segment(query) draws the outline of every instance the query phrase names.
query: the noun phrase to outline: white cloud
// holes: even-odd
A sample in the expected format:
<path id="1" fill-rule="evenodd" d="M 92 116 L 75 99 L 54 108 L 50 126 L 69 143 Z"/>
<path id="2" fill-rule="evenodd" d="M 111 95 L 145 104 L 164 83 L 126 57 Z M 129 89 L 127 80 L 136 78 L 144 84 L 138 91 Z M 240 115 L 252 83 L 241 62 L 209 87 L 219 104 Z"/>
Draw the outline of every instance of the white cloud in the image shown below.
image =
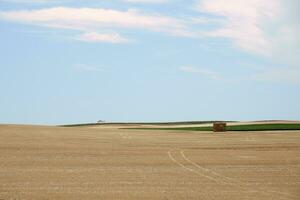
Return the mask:
<path id="1" fill-rule="evenodd" d="M 28 23 L 47 26 L 58 27 L 62 27 L 76 29 L 82 29 L 107 27 L 140 28 L 148 29 L 158 31 L 165 31 L 172 32 L 171 28 L 172 29 L 179 29 L 183 28 L 183 24 L 179 21 L 175 19 L 158 15 L 146 15 L 136 10 L 121 11 L 108 9 L 82 8 L 77 8 L 58 7 L 54 8 L 35 10 L 9 11 L 7 12 L 0 12 L 0 17 L 7 20 L 19 22 Z"/>
<path id="2" fill-rule="evenodd" d="M 160 3 L 166 3 L 170 1 L 168 0 L 123 0 L 121 1 L 132 3 L 151 3 L 155 4 Z"/>
<path id="3" fill-rule="evenodd" d="M 121 36 L 117 33 L 102 33 L 92 32 L 88 32 L 86 33 L 85 33 L 76 37 L 75 39 L 77 40 L 89 42 L 100 42 L 117 43 L 125 43 L 129 42 L 129 40 Z"/>
<path id="4" fill-rule="evenodd" d="M 300 21 L 299 8 L 300 4 L 298 0 L 198 0 L 197 7 L 198 11 L 207 13 L 224 20 L 214 24 L 219 26 L 212 31 L 206 32 L 206 36 L 215 37 L 222 37 L 231 39 L 236 46 L 249 52 L 266 56 L 277 62 L 299 66 L 300 41 L 299 37 L 300 33 Z"/>
<path id="5" fill-rule="evenodd" d="M 54 7 L 56 8 L 50 8 L 35 10 L 8 11 L 4 12 L 0 12 L 0 19 L 5 20 L 47 27 L 65 29 L 72 29 L 87 32 L 102 32 L 108 29 L 139 29 L 157 32 L 163 32 L 172 35 L 188 37 L 189 33 L 185 30 L 186 26 L 183 21 L 173 18 L 156 14 L 145 14 L 137 10 L 129 9 L 131 10 L 123 11 L 108 9 L 82 8 Z M 96 34 L 89 34 L 90 39 L 92 35 Z"/>
<path id="6" fill-rule="evenodd" d="M 54 3 L 61 2 L 64 0 L 0 0 L 0 2 L 16 3 Z"/>
<path id="7" fill-rule="evenodd" d="M 299 11 L 300 1 L 295 0 L 222 0 L 198 0 L 198 11 L 208 13 L 219 19 L 224 20 L 219 22 L 214 23 L 218 28 L 206 33 L 207 36 L 214 37 L 220 37 L 229 38 L 238 47 L 249 52 L 265 56 L 271 62 L 271 67 L 260 69 L 252 78 L 255 80 L 270 82 L 294 84 L 300 84 L 300 27 L 300 16 Z"/>
<path id="8" fill-rule="evenodd" d="M 206 12 L 214 15 L 223 17 L 227 20 L 221 24 L 219 28 L 209 33 L 210 36 L 219 37 L 224 37 L 232 39 L 237 46 L 246 50 L 249 51 L 265 55 L 270 55 L 271 41 L 266 35 L 261 25 L 277 16 L 279 11 L 279 4 L 278 0 L 242 0 L 201 0 L 198 5 L 198 9 L 202 12 Z"/>
<path id="9" fill-rule="evenodd" d="M 211 70 L 206 68 L 201 68 L 188 66 L 184 66 L 179 68 L 180 70 L 185 72 L 198 74 L 202 76 L 207 77 L 214 80 L 220 80 L 222 79 L 219 74 L 218 74 L 215 72 Z"/>
<path id="10" fill-rule="evenodd" d="M 156 13 L 148 14 L 141 11 L 131 9 L 127 10 L 119 10 L 95 8 L 78 8 L 60 7 L 32 10 L 0 11 L 0 20 L 6 20 L 16 22 L 61 29 L 72 29 L 82 31 L 82 38 L 91 38 L 93 34 L 87 33 L 106 33 L 112 29 L 116 34 L 122 29 L 137 29 L 164 33 L 175 36 L 199 38 L 202 37 L 220 37 L 229 39 L 239 48 L 252 53 L 265 56 L 281 64 L 295 65 L 299 66 L 300 60 L 300 21 L 299 23 L 300 15 L 298 9 L 300 5 L 299 0 L 197 0 L 197 10 L 201 13 L 208 13 L 208 16 L 202 16 L 198 17 L 193 14 L 183 19 L 161 15 Z M 153 3 L 166 2 L 166 0 L 120 0 L 118 1 Z M 10 0 L 17 2 L 52 2 L 67 1 L 69 0 Z M 207 31 L 207 27 L 216 27 L 211 31 Z M 91 39 L 87 39 L 84 41 L 92 41 Z M 119 38 L 124 38 L 118 34 Z M 113 37 L 118 38 L 115 34 Z"/>
<path id="11" fill-rule="evenodd" d="M 56 3 L 72 1 L 73 0 L 0 0 L 0 2 L 17 3 Z M 168 0 L 118 0 L 121 1 L 131 3 L 144 3 L 157 4 L 166 3 L 170 1 Z"/>

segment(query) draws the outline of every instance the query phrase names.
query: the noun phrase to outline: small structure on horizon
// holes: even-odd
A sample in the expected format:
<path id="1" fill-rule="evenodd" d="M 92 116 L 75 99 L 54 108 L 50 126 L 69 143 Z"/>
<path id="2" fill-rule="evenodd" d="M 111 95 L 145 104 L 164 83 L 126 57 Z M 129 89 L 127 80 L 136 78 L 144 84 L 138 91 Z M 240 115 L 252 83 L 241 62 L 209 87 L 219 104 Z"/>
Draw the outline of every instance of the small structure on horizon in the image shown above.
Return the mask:
<path id="1" fill-rule="evenodd" d="M 103 120 L 98 120 L 97 123 L 105 123 L 105 121 Z"/>
<path id="2" fill-rule="evenodd" d="M 213 131 L 216 132 L 226 132 L 226 128 L 227 124 L 224 122 L 214 122 L 213 125 Z"/>

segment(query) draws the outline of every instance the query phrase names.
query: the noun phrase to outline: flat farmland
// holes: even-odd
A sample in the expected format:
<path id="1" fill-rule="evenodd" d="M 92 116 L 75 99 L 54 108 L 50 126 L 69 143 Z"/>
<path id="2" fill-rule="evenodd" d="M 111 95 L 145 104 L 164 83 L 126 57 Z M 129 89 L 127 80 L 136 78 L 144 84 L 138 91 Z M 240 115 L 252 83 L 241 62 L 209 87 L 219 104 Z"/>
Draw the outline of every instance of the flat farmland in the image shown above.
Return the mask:
<path id="1" fill-rule="evenodd" d="M 7 125 L 0 125 L 0 200 L 70 199 L 74 200 L 91 199 L 182 199 L 239 200 L 244 199 L 281 200 L 300 200 L 300 131 L 237 132 L 220 133 L 166 130 L 138 130 L 120 129 L 116 126 L 86 127 L 74 127 L 70 128 L 58 127 Z"/>

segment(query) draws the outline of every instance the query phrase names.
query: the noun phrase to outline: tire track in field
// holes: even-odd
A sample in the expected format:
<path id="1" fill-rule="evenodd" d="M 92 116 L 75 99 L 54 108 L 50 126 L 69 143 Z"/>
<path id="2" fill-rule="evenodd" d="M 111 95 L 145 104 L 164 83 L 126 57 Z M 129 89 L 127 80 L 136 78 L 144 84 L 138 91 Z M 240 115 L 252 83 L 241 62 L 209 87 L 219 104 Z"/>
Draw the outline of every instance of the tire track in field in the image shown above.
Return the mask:
<path id="1" fill-rule="evenodd" d="M 200 172 L 188 167 L 176 160 L 173 156 L 171 152 L 173 151 L 170 151 L 172 150 L 168 151 L 168 155 L 171 160 L 176 164 L 186 170 L 192 172 L 208 179 L 214 181 L 218 183 L 220 183 L 220 181 L 210 176 L 208 176 Z"/>
<path id="2" fill-rule="evenodd" d="M 238 183 L 242 183 L 232 178 L 225 176 L 214 171 L 207 168 L 205 168 L 192 161 L 186 157 L 183 150 L 180 150 L 180 153 L 181 155 L 184 159 L 185 160 L 189 163 L 196 167 L 209 173 L 213 174 L 213 175 L 226 180 L 229 181 Z M 232 182 L 231 184 L 233 184 Z"/>
<path id="3" fill-rule="evenodd" d="M 173 155 L 172 154 L 172 150 L 169 150 L 168 153 L 169 158 L 176 164 L 182 168 L 186 170 L 194 173 L 213 181 L 219 184 L 230 185 L 237 187 L 241 189 L 246 190 L 250 192 L 259 192 L 267 195 L 271 195 L 269 194 L 272 193 L 283 195 L 279 197 L 276 198 L 281 199 L 291 199 L 287 197 L 291 197 L 295 198 L 297 197 L 288 193 L 280 192 L 266 189 L 262 190 L 256 189 L 257 188 L 252 189 L 250 188 L 242 182 L 227 176 L 221 174 L 216 172 L 216 171 L 206 168 L 194 162 L 187 157 L 182 149 L 178 149 L 177 151 L 183 159 L 184 160 L 195 168 L 195 169 L 182 163 L 175 159 Z"/>

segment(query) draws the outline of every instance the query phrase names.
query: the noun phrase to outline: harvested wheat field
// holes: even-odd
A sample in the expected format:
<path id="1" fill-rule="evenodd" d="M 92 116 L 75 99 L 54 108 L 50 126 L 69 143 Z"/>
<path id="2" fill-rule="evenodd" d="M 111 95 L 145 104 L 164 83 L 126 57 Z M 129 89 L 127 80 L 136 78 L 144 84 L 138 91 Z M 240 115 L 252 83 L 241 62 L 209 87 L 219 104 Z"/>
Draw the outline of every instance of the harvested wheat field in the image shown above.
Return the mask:
<path id="1" fill-rule="evenodd" d="M 254 132 L 234 132 L 220 133 L 184 131 L 156 130 L 130 130 L 113 127 L 91 128 L 87 127 L 73 128 L 34 126 L 0 125 L 0 200 L 11 200 L 78 199 L 82 200 L 97 199 L 189 199 L 231 200 L 235 199 L 288 200 L 300 200 L 300 131 Z"/>

